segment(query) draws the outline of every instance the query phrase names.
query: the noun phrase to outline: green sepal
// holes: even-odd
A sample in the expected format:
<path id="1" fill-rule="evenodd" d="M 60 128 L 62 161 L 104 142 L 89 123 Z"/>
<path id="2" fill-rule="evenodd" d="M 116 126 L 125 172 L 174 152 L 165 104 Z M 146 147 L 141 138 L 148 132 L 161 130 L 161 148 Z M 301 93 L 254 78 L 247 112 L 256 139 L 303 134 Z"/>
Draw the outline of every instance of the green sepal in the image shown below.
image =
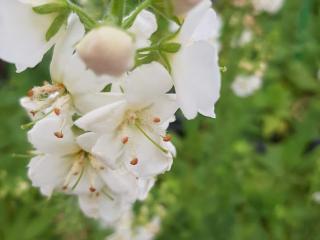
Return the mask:
<path id="1" fill-rule="evenodd" d="M 38 14 L 48 14 L 60 12 L 66 10 L 66 8 L 69 6 L 65 3 L 67 2 L 58 2 L 54 3 L 50 3 L 38 6 L 32 8 L 34 12 L 36 12 Z"/>
<path id="2" fill-rule="evenodd" d="M 47 32 L 46 33 L 46 40 L 48 41 L 57 34 L 60 29 L 67 20 L 69 13 L 69 11 L 63 11 L 56 17 L 50 26 Z"/>
<path id="3" fill-rule="evenodd" d="M 181 44 L 177 43 L 165 43 L 160 45 L 160 50 L 166 52 L 171 53 L 175 53 L 179 51 L 181 47 Z"/>

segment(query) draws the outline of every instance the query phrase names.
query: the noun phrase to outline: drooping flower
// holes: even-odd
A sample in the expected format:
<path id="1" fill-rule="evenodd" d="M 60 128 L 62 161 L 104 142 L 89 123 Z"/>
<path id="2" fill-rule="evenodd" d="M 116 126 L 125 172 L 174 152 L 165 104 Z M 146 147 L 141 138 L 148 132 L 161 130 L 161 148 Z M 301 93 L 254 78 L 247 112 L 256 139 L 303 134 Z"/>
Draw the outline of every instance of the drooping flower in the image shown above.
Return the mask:
<path id="1" fill-rule="evenodd" d="M 91 131 L 99 134 L 100 137 L 93 149 L 94 153 L 105 161 L 107 165 L 115 169 L 122 165 L 138 177 L 152 177 L 170 169 L 174 151 L 174 147 L 170 142 L 171 138 L 166 133 L 166 129 L 178 107 L 173 94 L 166 94 L 172 87 L 172 81 L 169 74 L 161 64 L 155 62 L 150 64 L 140 66 L 125 77 L 120 83 L 121 92 L 104 94 L 110 98 L 111 103 L 92 111 L 76 121 L 76 125 L 86 131 Z"/>
<path id="2" fill-rule="evenodd" d="M 87 67 L 94 71 L 96 74 L 101 75 L 106 74 L 114 76 L 120 76 L 134 66 L 135 49 L 148 46 L 150 36 L 156 31 L 157 27 L 155 16 L 151 13 L 145 10 L 138 15 L 133 24 L 127 31 L 111 26 L 102 26 L 95 29 L 91 30 L 77 46 L 77 51 Z"/>
<path id="3" fill-rule="evenodd" d="M 262 81 L 261 77 L 256 75 L 248 76 L 244 76 L 240 75 L 242 76 L 237 76 L 233 83 L 231 87 L 233 91 L 237 96 L 242 97 L 247 97 L 251 95 L 256 91 L 260 89 L 262 85 Z"/>
<path id="4" fill-rule="evenodd" d="M 211 2 L 208 0 L 204 0 L 188 13 L 178 35 L 177 40 L 181 45 L 180 50 L 171 58 L 172 74 L 178 101 L 181 109 L 188 119 L 196 118 L 198 112 L 203 115 L 211 117 L 215 117 L 214 106 L 219 98 L 220 92 L 220 69 L 218 63 L 217 47 L 215 42 L 218 25 L 215 12 L 211 7 Z"/>
<path id="5" fill-rule="evenodd" d="M 46 33 L 56 17 L 57 17 L 57 13 L 42 15 L 38 14 L 31 8 L 54 1 L 55 0 L 36 0 L 32 1 L 24 0 L 0 0 L 0 58 L 8 62 L 15 64 L 18 72 L 22 72 L 27 68 L 31 68 L 37 65 L 42 59 L 44 55 L 58 40 L 63 33 L 65 28 L 63 26 L 48 42 L 46 38 Z"/>

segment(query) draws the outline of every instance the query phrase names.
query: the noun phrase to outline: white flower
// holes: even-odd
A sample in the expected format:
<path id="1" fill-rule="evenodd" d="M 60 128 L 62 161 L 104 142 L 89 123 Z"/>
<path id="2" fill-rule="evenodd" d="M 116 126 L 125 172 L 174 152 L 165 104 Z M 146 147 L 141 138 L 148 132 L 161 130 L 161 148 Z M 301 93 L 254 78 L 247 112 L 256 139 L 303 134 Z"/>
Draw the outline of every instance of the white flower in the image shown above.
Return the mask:
<path id="1" fill-rule="evenodd" d="M 258 12 L 266 11 L 267 12 L 271 14 L 273 14 L 277 12 L 282 8 L 284 1 L 285 0 L 252 0 L 252 2 L 254 9 Z"/>
<path id="2" fill-rule="evenodd" d="M 96 74 L 101 75 L 106 74 L 114 76 L 119 76 L 133 67 L 135 54 L 136 49 L 148 46 L 150 43 L 149 38 L 157 30 L 157 24 L 155 16 L 151 13 L 145 10 L 138 15 L 133 24 L 128 30 L 127 33 L 125 30 L 111 26 L 102 26 L 90 31 L 77 46 L 77 51 L 87 67 L 94 71 Z"/>
<path id="3" fill-rule="evenodd" d="M 262 81 L 261 77 L 254 75 L 250 76 L 240 76 L 236 77 L 236 78 L 232 84 L 231 87 L 234 93 L 235 94 L 240 97 L 246 97 L 251 95 L 256 91 L 260 89 L 262 85 Z"/>
<path id="4" fill-rule="evenodd" d="M 123 79 L 120 87 L 124 93 L 109 93 L 104 95 L 110 98 L 113 102 L 91 112 L 76 121 L 76 125 L 85 130 L 94 132 L 102 135 L 93 149 L 94 153 L 105 161 L 107 165 L 113 168 L 124 166 L 138 177 L 152 177 L 170 169 L 172 162 L 172 149 L 174 148 L 170 142 L 170 137 L 166 135 L 166 130 L 169 121 L 171 121 L 177 109 L 177 105 L 173 94 L 166 94 L 172 87 L 172 81 L 169 74 L 161 64 L 155 62 L 147 65 L 142 65 L 129 74 Z"/>
<path id="5" fill-rule="evenodd" d="M 38 155 L 32 159 L 29 165 L 29 176 L 34 186 L 39 187 L 42 193 L 47 196 L 51 195 L 53 191 L 62 191 L 70 193 L 86 195 L 92 193 L 104 193 L 105 191 L 113 197 L 121 196 L 130 202 L 135 200 L 140 196 L 138 181 L 134 176 L 123 169 L 112 170 L 106 166 L 107 165 L 91 152 L 92 148 L 97 140 L 97 136 L 93 133 L 87 133 L 76 137 L 71 128 L 71 118 L 68 123 L 62 123 L 59 117 L 52 115 L 38 122 L 28 133 L 28 138 L 37 151 Z M 63 136 L 55 134 L 60 131 L 62 126 Z"/>
<path id="6" fill-rule="evenodd" d="M 312 194 L 312 198 L 314 201 L 315 202 L 319 204 L 320 202 L 320 192 L 315 192 Z"/>
<path id="7" fill-rule="evenodd" d="M 244 46 L 251 42 L 253 38 L 253 34 L 251 30 L 249 29 L 245 29 L 242 33 L 237 43 L 235 44 L 239 46 Z"/>
<path id="8" fill-rule="evenodd" d="M 0 0 L 0 58 L 8 62 L 15 64 L 18 72 L 24 71 L 27 68 L 36 66 L 42 59 L 45 53 L 58 41 L 59 37 L 64 32 L 64 28 L 61 28 L 57 34 L 47 42 L 45 35 L 57 14 L 39 15 L 32 10 L 32 7 L 47 3 L 49 1 L 37 0 L 39 1 L 7 0 Z"/>
<path id="9" fill-rule="evenodd" d="M 36 87 L 29 91 L 28 97 L 21 99 L 21 104 L 27 111 L 30 115 L 32 119 L 39 119 L 51 112 L 55 112 L 58 115 L 66 113 L 70 115 L 76 112 L 83 113 L 90 111 L 98 106 L 100 101 L 96 93 L 100 92 L 111 80 L 108 76 L 98 77 L 91 71 L 87 69 L 77 54 L 74 54 L 74 50 L 73 46 L 84 36 L 85 32 L 84 28 L 79 19 L 76 15 L 71 15 L 69 20 L 68 29 L 61 35 L 59 40 L 56 45 L 51 63 L 50 70 L 52 80 L 52 84 L 48 83 L 41 87 Z M 62 111 L 66 106 L 69 111 Z M 58 100 L 63 97 L 64 101 Z"/>
<path id="10" fill-rule="evenodd" d="M 220 92 L 220 69 L 218 63 L 217 48 L 215 42 L 218 25 L 215 12 L 211 7 L 211 2 L 208 0 L 204 0 L 188 13 L 182 26 L 177 41 L 181 44 L 181 48 L 171 59 L 172 72 L 178 101 L 181 109 L 188 119 L 196 118 L 198 112 L 206 116 L 214 117 L 214 106 L 219 98 Z"/>

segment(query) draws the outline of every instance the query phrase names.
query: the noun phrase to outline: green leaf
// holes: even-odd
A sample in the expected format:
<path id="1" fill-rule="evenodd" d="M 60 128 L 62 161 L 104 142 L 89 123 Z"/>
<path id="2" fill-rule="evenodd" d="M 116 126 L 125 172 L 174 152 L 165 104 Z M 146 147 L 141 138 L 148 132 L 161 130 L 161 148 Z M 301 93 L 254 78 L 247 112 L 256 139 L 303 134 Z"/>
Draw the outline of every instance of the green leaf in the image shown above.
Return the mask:
<path id="1" fill-rule="evenodd" d="M 177 43 L 164 43 L 166 44 L 161 44 L 160 46 L 160 50 L 164 51 L 165 52 L 171 53 L 175 53 L 179 51 L 181 47 L 181 44 Z"/>
<path id="2" fill-rule="evenodd" d="M 59 12 L 63 11 L 68 7 L 66 3 L 64 2 L 58 2 L 54 3 L 50 3 L 34 7 L 33 6 L 33 11 L 39 14 L 47 14 Z"/>
<path id="3" fill-rule="evenodd" d="M 66 21 L 69 14 L 69 11 L 65 11 L 61 13 L 54 19 L 54 20 L 50 26 L 46 34 L 46 40 L 48 41 L 54 36 L 55 36 L 60 29 Z"/>

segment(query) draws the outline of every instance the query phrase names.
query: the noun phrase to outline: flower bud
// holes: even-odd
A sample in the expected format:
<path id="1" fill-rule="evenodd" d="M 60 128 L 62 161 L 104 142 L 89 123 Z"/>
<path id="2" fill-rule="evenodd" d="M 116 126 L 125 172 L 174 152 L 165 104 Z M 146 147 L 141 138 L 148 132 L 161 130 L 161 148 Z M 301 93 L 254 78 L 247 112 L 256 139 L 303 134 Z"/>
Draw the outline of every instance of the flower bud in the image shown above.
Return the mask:
<path id="1" fill-rule="evenodd" d="M 185 14 L 202 1 L 203 0 L 172 0 L 172 1 L 174 12 L 175 15 L 180 16 Z"/>
<path id="2" fill-rule="evenodd" d="M 89 69 L 93 70 L 97 75 L 107 74 L 109 75 L 118 76 L 130 69 L 133 63 L 134 59 L 134 45 L 132 37 L 124 31 L 121 30 L 114 27 L 105 26 L 93 30 L 89 32 L 77 46 L 77 51 L 81 58 Z"/>

